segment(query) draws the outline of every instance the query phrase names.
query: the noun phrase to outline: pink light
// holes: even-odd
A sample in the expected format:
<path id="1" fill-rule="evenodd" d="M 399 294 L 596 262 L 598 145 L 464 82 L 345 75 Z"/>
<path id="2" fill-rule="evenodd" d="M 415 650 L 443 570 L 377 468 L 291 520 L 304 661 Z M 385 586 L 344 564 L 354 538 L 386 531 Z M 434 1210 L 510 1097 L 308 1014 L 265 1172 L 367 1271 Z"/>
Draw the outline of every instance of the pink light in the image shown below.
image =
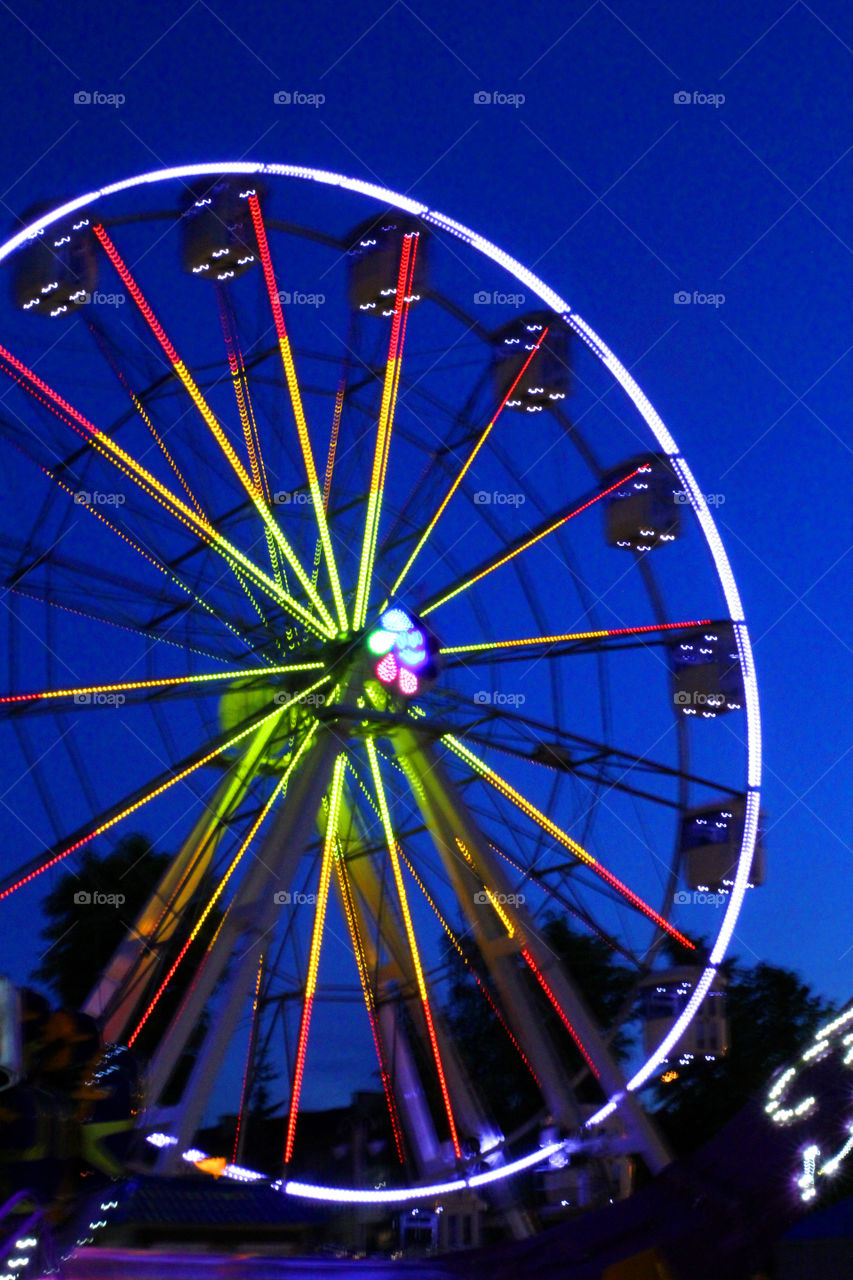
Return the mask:
<path id="1" fill-rule="evenodd" d="M 376 674 L 380 681 L 386 684 L 392 684 L 398 673 L 398 666 L 393 653 L 388 653 L 376 667 Z"/>
<path id="2" fill-rule="evenodd" d="M 399 681 L 400 688 L 403 693 L 410 696 L 416 694 L 418 687 L 418 680 L 415 674 L 404 668 L 400 670 Z"/>

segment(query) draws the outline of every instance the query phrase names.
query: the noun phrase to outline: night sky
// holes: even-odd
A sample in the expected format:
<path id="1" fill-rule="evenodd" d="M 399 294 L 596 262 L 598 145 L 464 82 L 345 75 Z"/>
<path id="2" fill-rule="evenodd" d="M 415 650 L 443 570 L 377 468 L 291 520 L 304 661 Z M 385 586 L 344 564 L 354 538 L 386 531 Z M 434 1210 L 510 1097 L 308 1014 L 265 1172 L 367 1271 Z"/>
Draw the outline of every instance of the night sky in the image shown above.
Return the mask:
<path id="1" fill-rule="evenodd" d="M 755 647 L 764 728 L 767 883 L 748 897 L 732 949 L 747 962 L 763 959 L 795 968 L 822 993 L 845 1002 L 853 989 L 853 942 L 848 925 L 851 795 L 849 593 L 853 451 L 849 439 L 853 206 L 853 17 L 844 3 L 603 3 L 374 3 L 330 8 L 263 4 L 77 4 L 60 18 L 48 0 L 1 6 L 4 64 L 0 224 L 39 200 L 55 202 L 141 171 L 192 161 L 263 159 L 335 170 L 406 192 L 482 233 L 531 267 L 579 310 L 632 371 L 675 436 L 704 493 L 717 495 L 716 517 L 736 575 Z M 125 98 L 120 104 L 74 102 L 79 93 Z"/>

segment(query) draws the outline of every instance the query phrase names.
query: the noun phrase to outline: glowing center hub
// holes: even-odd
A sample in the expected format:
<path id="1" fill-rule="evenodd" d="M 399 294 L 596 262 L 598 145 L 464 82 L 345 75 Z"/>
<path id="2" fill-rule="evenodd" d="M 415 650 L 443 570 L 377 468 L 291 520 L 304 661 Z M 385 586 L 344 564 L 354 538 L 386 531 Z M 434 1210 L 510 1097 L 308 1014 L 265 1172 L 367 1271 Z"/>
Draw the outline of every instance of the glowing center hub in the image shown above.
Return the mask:
<path id="1" fill-rule="evenodd" d="M 381 616 L 377 625 L 367 633 L 365 643 L 373 675 L 385 687 L 406 697 L 413 697 L 438 674 L 435 662 L 436 644 L 426 628 L 399 606 L 395 606 L 386 610 Z"/>

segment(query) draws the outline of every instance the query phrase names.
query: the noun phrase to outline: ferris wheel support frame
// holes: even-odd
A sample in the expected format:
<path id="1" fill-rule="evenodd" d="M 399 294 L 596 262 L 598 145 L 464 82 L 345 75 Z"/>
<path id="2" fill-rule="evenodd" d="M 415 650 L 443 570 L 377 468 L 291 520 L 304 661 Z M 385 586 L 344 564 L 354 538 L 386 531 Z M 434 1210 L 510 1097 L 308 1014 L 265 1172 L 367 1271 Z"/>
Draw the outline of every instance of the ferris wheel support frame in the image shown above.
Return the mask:
<path id="1" fill-rule="evenodd" d="M 550 952 L 541 943 L 533 923 L 521 904 L 512 903 L 513 887 L 504 870 L 485 844 L 477 825 L 430 739 L 415 729 L 399 729 L 394 737 L 394 747 L 407 776 L 420 782 L 411 786 L 428 827 L 443 834 L 437 845 L 450 876 L 490 886 L 494 895 L 505 898 L 501 908 L 510 922 L 510 936 L 503 930 L 500 948 L 481 946 L 481 954 L 502 989 L 511 1026 L 531 1056 L 556 1121 L 568 1127 L 580 1128 L 583 1123 L 573 1095 L 566 1087 L 565 1077 L 542 1030 L 527 1017 L 528 1006 L 509 958 L 526 952 L 552 989 L 556 1005 L 571 1025 L 572 1034 L 595 1071 L 606 1094 L 619 1105 L 627 1128 L 633 1131 L 636 1147 L 652 1173 L 657 1173 L 674 1158 L 635 1095 L 628 1091 L 626 1081 L 579 993 Z M 477 938 L 489 913 L 498 919 L 490 904 L 476 904 L 473 893 L 463 890 L 457 894 Z M 460 838 L 465 844 L 470 862 L 453 848 Z"/>
<path id="2" fill-rule="evenodd" d="M 130 930 L 126 934 L 83 1007 L 85 1012 L 99 1019 L 106 1016 L 102 1031 L 105 1041 L 120 1042 L 144 995 L 149 976 L 158 959 L 158 952 L 173 934 L 181 918 L 181 914 L 210 864 L 230 813 L 241 803 L 252 780 L 252 772 L 279 726 L 273 721 L 261 726 L 244 754 L 234 762 L 176 857 L 170 864 Z M 121 999 L 112 1007 L 113 1002 L 120 991 Z"/>
<path id="3" fill-rule="evenodd" d="M 279 810 L 271 828 L 237 890 L 194 983 L 149 1064 L 148 1083 L 150 1106 L 156 1115 L 172 1073 L 231 958 L 240 957 L 227 983 L 218 1014 L 206 1033 L 179 1103 L 169 1111 L 170 1128 L 178 1139 L 178 1144 L 162 1148 L 158 1158 L 158 1172 L 173 1171 L 180 1153 L 187 1148 L 201 1119 L 257 971 L 260 953 L 281 909 L 274 895 L 288 890 L 304 852 L 314 835 L 316 818 L 330 783 L 335 762 L 344 740 L 336 727 L 321 728 L 288 792 L 287 801 Z"/>

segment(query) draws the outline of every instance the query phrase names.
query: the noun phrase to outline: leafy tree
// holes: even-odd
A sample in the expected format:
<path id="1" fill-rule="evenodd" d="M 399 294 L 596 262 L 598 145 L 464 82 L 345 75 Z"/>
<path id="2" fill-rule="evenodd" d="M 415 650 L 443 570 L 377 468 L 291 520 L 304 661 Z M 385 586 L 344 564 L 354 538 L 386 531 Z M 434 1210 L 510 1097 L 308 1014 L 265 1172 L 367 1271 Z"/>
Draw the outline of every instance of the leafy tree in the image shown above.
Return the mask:
<path id="1" fill-rule="evenodd" d="M 132 833 L 121 840 L 110 854 L 99 856 L 87 847 L 75 873 L 67 870 L 44 901 L 43 907 L 47 920 L 41 935 L 49 945 L 32 977 L 46 985 L 60 1004 L 73 1008 L 83 1004 L 169 864 L 171 855 L 156 852 L 146 836 Z M 221 919 L 221 913 L 212 911 L 134 1045 L 142 1058 L 149 1056 L 160 1042 Z M 186 940 L 189 927 L 180 922 L 172 937 L 163 945 L 144 995 L 151 997 Z M 206 1015 L 196 1028 L 175 1071 L 165 1101 L 169 1102 L 179 1095 L 207 1025 Z M 123 896 L 121 905 L 94 901 L 95 892 Z M 188 923 L 196 921 L 199 905 L 191 903 L 184 914 Z M 81 901 L 81 895 L 89 895 L 92 901 Z"/>
<path id="2" fill-rule="evenodd" d="M 730 965 L 727 1004 L 729 1023 L 729 1047 L 727 1053 L 711 1062 L 697 1061 L 671 1085 L 660 1088 L 661 1103 L 655 1114 L 676 1152 L 682 1155 L 699 1147 L 730 1120 L 756 1094 L 764 1088 L 773 1072 L 793 1059 L 832 1012 L 834 1007 L 818 995 L 793 971 L 760 962 L 753 966 Z"/>

